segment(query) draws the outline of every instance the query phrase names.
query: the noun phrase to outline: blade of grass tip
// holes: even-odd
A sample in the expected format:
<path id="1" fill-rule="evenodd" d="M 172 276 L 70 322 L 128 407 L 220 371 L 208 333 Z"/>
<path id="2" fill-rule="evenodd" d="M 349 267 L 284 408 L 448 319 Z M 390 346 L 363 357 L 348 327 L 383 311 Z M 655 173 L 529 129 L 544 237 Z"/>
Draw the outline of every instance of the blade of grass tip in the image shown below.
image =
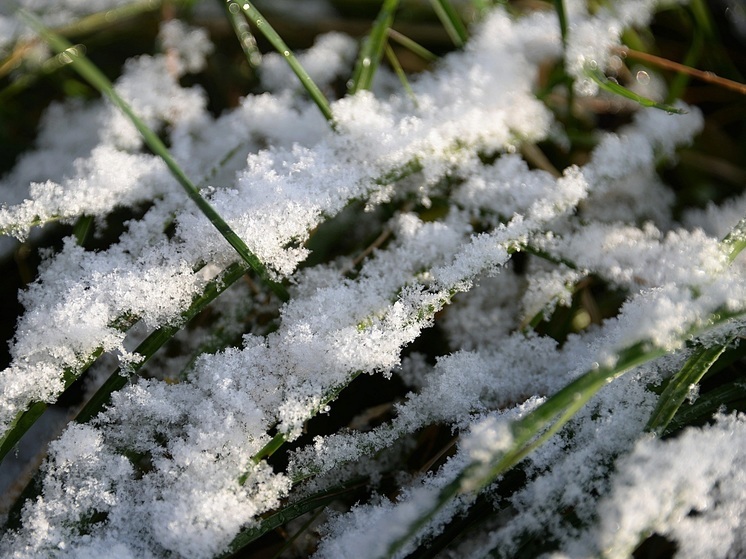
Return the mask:
<path id="1" fill-rule="evenodd" d="M 460 48 L 468 41 L 468 32 L 458 13 L 449 0 L 431 0 L 432 6 L 435 12 L 455 46 Z"/>
<path id="2" fill-rule="evenodd" d="M 554 0 L 555 7 L 557 14 L 560 28 L 563 47 L 566 47 L 567 43 L 568 35 L 568 23 L 567 16 L 563 0 Z"/>
<path id="3" fill-rule="evenodd" d="M 378 68 L 387 42 L 388 31 L 392 25 L 395 12 L 398 7 L 399 0 L 385 0 L 374 22 L 369 35 L 365 39 L 356 62 L 348 93 L 353 94 L 361 90 L 369 90 L 372 85 L 373 79 Z"/>
<path id="4" fill-rule="evenodd" d="M 708 348 L 700 347 L 695 352 L 672 378 L 659 398 L 656 407 L 650 417 L 646 426 L 646 430 L 658 436 L 662 435 L 679 409 L 690 393 L 692 387 L 696 386 L 702 378 L 722 354 L 735 337 L 730 337 L 727 343 Z"/>
<path id="5" fill-rule="evenodd" d="M 590 68 L 586 68 L 586 73 L 594 82 L 598 84 L 600 88 L 611 93 L 618 95 L 636 102 L 642 106 L 656 108 L 674 114 L 683 114 L 687 112 L 665 103 L 661 103 L 639 95 L 615 82 L 611 81 L 601 72 L 597 69 Z"/>
<path id="6" fill-rule="evenodd" d="M 241 9 L 239 5 L 235 3 L 230 3 L 225 5 L 229 20 L 250 67 L 257 68 L 261 65 L 262 55 L 258 48 L 256 41 L 245 18 L 241 14 Z"/>
<path id="7" fill-rule="evenodd" d="M 726 236 L 722 239 L 721 244 L 726 252 L 729 262 L 733 262 L 736 258 L 746 246 L 746 218 L 743 218 L 736 224 Z"/>
<path id="8" fill-rule="evenodd" d="M 310 76 L 297 59 L 293 53 L 280 36 L 268 22 L 264 16 L 249 2 L 242 2 L 240 7 L 248 18 L 259 30 L 272 45 L 285 59 L 323 115 L 328 121 L 332 122 L 333 118 L 329 102 Z M 228 0 L 228 4 L 238 4 L 232 0 Z"/>
<path id="9" fill-rule="evenodd" d="M 412 39 L 390 27 L 387 31 L 390 39 L 398 43 L 412 52 L 416 54 L 426 61 L 433 62 L 438 60 L 438 56 L 427 49 Z"/>
<path id="10" fill-rule="evenodd" d="M 731 408 L 742 409 L 746 406 L 746 383 L 735 381 L 716 388 L 697 398 L 696 402 L 689 406 L 680 408 L 676 414 L 662 434 L 664 436 L 670 434 L 696 422 L 710 418 L 720 409 L 726 405 Z"/>
<path id="11" fill-rule="evenodd" d="M 689 394 L 692 387 L 696 386 L 737 336 L 732 335 L 723 343 L 708 348 L 701 346 L 697 348 L 684 365 L 671 379 L 658 400 L 656 407 L 651 415 L 646 426 L 646 430 L 660 436 L 665 432 L 673 418 Z M 736 257 L 746 246 L 746 218 L 742 218 L 721 241 L 721 246 L 728 256 L 729 263 L 733 262 Z"/>
<path id="12" fill-rule="evenodd" d="M 82 246 L 90 233 L 92 228 L 94 219 L 93 216 L 87 215 L 79 217 L 76 222 L 73 231 L 77 244 Z"/>
<path id="13" fill-rule="evenodd" d="M 393 49 L 387 44 L 385 48 L 386 56 L 393 68 L 408 95 L 415 105 L 417 107 L 417 99 L 408 81 L 405 73 Z"/>
<path id="14" fill-rule="evenodd" d="M 130 120 L 138 130 L 151 150 L 162 158 L 172 174 L 203 213 L 241 257 L 268 285 L 284 302 L 290 297 L 284 287 L 272 280 L 262 262 L 255 256 L 244 242 L 230 227 L 202 195 L 176 162 L 156 133 L 152 130 L 138 117 L 127 103 L 117 94 L 109 80 L 77 49 L 64 39 L 47 28 L 34 16 L 22 8 L 17 13 L 31 27 L 53 48 L 62 56 L 70 58 L 72 67 L 102 94 L 109 98 Z"/>

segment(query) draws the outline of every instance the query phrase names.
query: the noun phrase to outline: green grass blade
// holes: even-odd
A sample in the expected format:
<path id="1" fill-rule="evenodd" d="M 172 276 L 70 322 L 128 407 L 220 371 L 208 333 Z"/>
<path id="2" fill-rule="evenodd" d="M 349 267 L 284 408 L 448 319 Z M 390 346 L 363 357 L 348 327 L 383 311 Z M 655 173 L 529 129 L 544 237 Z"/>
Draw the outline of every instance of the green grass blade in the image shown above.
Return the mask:
<path id="1" fill-rule="evenodd" d="M 353 94 L 360 90 L 369 90 L 372 85 L 373 79 L 378 68 L 387 42 L 388 31 L 391 27 L 396 9 L 398 8 L 399 0 L 385 0 L 368 36 L 364 41 L 355 66 L 349 92 Z"/>
<path id="2" fill-rule="evenodd" d="M 282 526 L 294 519 L 308 512 L 319 509 L 340 498 L 340 496 L 350 492 L 360 487 L 364 487 L 368 479 L 355 479 L 350 481 L 309 496 L 293 503 L 274 513 L 263 518 L 259 525 L 242 531 L 236 536 L 226 552 L 220 555 L 217 559 L 227 559 L 245 547 L 265 534 Z"/>
<path id="3" fill-rule="evenodd" d="M 732 336 L 724 343 L 707 348 L 699 346 L 681 369 L 670 379 L 669 383 L 659 398 L 658 403 L 649 420 L 646 429 L 660 437 L 666 430 L 688 395 L 691 387 L 697 385 L 702 378 L 718 360 L 736 336 Z M 746 246 L 746 217 L 738 222 L 722 240 L 721 245 L 731 263 Z"/>
<path id="4" fill-rule="evenodd" d="M 568 33 L 568 25 L 567 16 L 563 0 L 554 0 L 555 8 L 558 16 L 560 28 L 563 47 L 566 47 L 567 43 Z"/>
<path id="5" fill-rule="evenodd" d="M 468 33 L 466 28 L 458 13 L 449 0 L 431 0 L 432 7 L 455 46 L 461 47 L 468 41 Z"/>
<path id="6" fill-rule="evenodd" d="M 329 102 L 307 72 L 302 66 L 293 53 L 280 36 L 268 22 L 264 16 L 249 2 L 243 2 L 240 7 L 249 19 L 281 55 L 283 55 L 288 64 L 299 79 L 301 83 L 326 119 L 331 122 L 333 118 Z M 229 5 L 235 4 L 240 5 L 230 0 Z"/>
<path id="7" fill-rule="evenodd" d="M 76 222 L 74 226 L 73 233 L 74 236 L 78 245 L 82 246 L 90 234 L 92 229 L 94 220 L 93 216 L 87 215 L 82 215 Z"/>
<path id="8" fill-rule="evenodd" d="M 398 43 L 402 46 L 408 49 L 419 56 L 423 59 L 429 62 L 433 62 L 438 60 L 438 56 L 433 53 L 429 50 L 412 39 L 390 27 L 387 32 L 390 39 Z"/>
<path id="9" fill-rule="evenodd" d="M 480 491 L 514 466 L 561 428 L 604 386 L 633 368 L 668 354 L 664 348 L 650 347 L 648 343 L 640 342 L 619 352 L 616 364 L 611 367 L 601 367 L 590 370 L 567 385 L 522 419 L 512 423 L 513 443 L 510 449 L 496 455 L 491 467 L 485 471 L 480 464 L 472 464 L 466 467 L 453 482 L 441 490 L 435 503 L 431 508 L 414 520 L 408 528 L 407 533 L 391 545 L 386 556 L 390 557 L 421 529 L 438 511 L 459 494 Z M 707 327 L 690 334 L 696 335 L 717 324 L 722 324 L 735 317 L 746 313 L 715 314 Z"/>
<path id="10" fill-rule="evenodd" d="M 586 68 L 586 74 L 602 89 L 613 94 L 618 95 L 636 102 L 642 106 L 659 109 L 674 114 L 683 114 L 687 112 L 665 103 L 661 103 L 639 95 L 619 84 L 608 79 L 602 72 L 597 69 L 591 68 Z"/>
<path id="11" fill-rule="evenodd" d="M 393 49 L 387 44 L 385 48 L 385 51 L 387 59 L 392 66 L 399 79 L 408 95 L 416 105 L 417 103 L 416 97 L 403 69 Z"/>
<path id="12" fill-rule="evenodd" d="M 733 262 L 735 259 L 746 246 L 746 218 L 742 218 L 731 230 L 721 242 L 730 262 Z"/>
<path id="13" fill-rule="evenodd" d="M 647 424 L 646 429 L 658 436 L 662 435 L 689 394 L 691 386 L 696 386 L 702 378 L 722 354 L 733 339 L 732 336 L 727 343 L 707 348 L 699 347 L 680 370 L 672 378 L 659 398 L 658 403 Z"/>
<path id="14" fill-rule="evenodd" d="M 731 408 L 743 410 L 746 406 L 746 381 L 735 381 L 716 388 L 700 396 L 693 404 L 681 407 L 662 434 L 667 435 L 694 423 L 710 417 L 725 405 Z"/>
<path id="15" fill-rule="evenodd" d="M 181 318 L 178 324 L 164 326 L 154 331 L 135 349 L 135 353 L 142 356 L 142 360 L 125 372 L 120 369 L 114 371 L 74 419 L 81 424 L 90 421 L 109 402 L 112 393 L 124 387 L 128 383 L 128 378 L 138 370 L 168 341 L 188 322 L 204 309 L 216 298 L 245 274 L 248 268 L 245 264 L 237 263 L 230 266 L 218 277 L 207 284 L 200 295 L 195 298 L 188 309 L 182 313 Z"/>
<path id="16" fill-rule="evenodd" d="M 225 6 L 228 17 L 235 34 L 244 53 L 248 63 L 251 68 L 255 68 L 259 67 L 261 63 L 262 55 L 258 48 L 256 41 L 245 18 L 241 15 L 241 7 L 235 3 L 230 3 Z"/>
<path id="17" fill-rule="evenodd" d="M 36 402 L 30 406 L 27 410 L 18 413 L 8 429 L 0 439 L 0 463 L 8 453 L 39 418 L 47 408 L 47 404 L 43 402 Z"/>
<path id="18" fill-rule="evenodd" d="M 26 410 L 18 413 L 7 430 L 0 436 L 0 461 L 2 461 L 7 454 L 39 418 L 46 408 L 47 404 L 43 402 L 32 402 Z M 104 351 L 99 348 L 86 357 L 86 362 L 76 369 L 66 368 L 63 372 L 64 387 L 63 392 L 69 388 L 96 360 Z"/>
<path id="19" fill-rule="evenodd" d="M 311 413 L 308 420 L 315 416 L 330 403 L 335 400 L 344 389 L 356 378 L 361 374 L 361 371 L 356 371 L 348 377 L 346 381 L 329 390 L 322 398 L 320 403 Z M 277 451 L 287 440 L 286 433 L 277 433 L 265 446 L 252 456 L 251 461 L 253 465 L 257 464 L 262 460 L 269 457 Z M 239 476 L 239 482 L 242 486 L 247 480 L 251 470 L 249 469 Z"/>
<path id="20" fill-rule="evenodd" d="M 156 133 L 152 130 L 137 116 L 129 105 L 117 94 L 109 80 L 77 49 L 64 39 L 45 27 L 35 16 L 24 10 L 19 10 L 18 13 L 54 50 L 71 59 L 70 66 L 99 91 L 113 102 L 130 120 L 138 130 L 151 150 L 163 159 L 169 170 L 190 197 L 213 225 L 251 268 L 258 274 L 284 302 L 290 297 L 283 286 L 271 280 L 265 266 L 261 262 L 200 193 L 198 189 L 185 174 Z"/>

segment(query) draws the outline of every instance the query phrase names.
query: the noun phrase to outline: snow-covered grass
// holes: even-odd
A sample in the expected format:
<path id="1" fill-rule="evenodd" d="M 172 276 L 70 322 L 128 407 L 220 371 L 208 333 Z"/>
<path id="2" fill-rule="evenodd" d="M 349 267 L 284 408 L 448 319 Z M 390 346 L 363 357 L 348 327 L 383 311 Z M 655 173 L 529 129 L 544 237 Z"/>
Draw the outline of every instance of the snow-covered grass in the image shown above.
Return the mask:
<path id="1" fill-rule="evenodd" d="M 689 6 L 652 1 L 522 3 L 385 0 L 359 37 L 361 7 L 352 2 L 90 2 L 25 1 L 0 9 L 0 73 L 11 76 L 0 98 L 13 100 L 53 72 L 69 94 L 45 108 L 34 144 L 23 152 L 0 180 L 0 247 L 8 259 L 40 246 L 41 262 L 17 297 L 23 306 L 0 378 L 0 442 L 5 516 L 0 544 L 2 557 L 294 557 L 626 557 L 661 544 L 661 556 L 730 558 L 746 555 L 746 415 L 741 337 L 746 313 L 746 271 L 739 254 L 746 244 L 743 150 L 731 119 L 743 117 L 737 83 L 722 79 L 707 88 L 721 95 L 700 109 L 684 78 L 635 64 L 640 50 L 677 49 L 656 42 L 655 30 L 676 25 L 688 64 L 708 64 L 704 43 L 721 62 L 729 51 L 702 1 Z M 93 62 L 111 30 L 130 20 L 159 23 L 155 48 L 125 60 L 112 85 Z M 289 29 L 328 29 L 331 20 L 338 28 L 293 53 Z M 221 50 L 228 32 L 242 61 Z M 738 67 L 727 59 L 719 70 L 737 79 Z M 45 459 L 25 457 L 36 445 Z M 240 99 L 219 92 L 241 90 Z"/>

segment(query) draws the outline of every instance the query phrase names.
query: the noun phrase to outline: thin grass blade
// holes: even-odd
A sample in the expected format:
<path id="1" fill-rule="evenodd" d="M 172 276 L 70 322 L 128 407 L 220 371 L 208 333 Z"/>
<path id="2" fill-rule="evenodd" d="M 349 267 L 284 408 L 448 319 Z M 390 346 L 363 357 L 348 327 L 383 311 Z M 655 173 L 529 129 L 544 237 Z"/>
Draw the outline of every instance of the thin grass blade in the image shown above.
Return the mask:
<path id="1" fill-rule="evenodd" d="M 385 50 L 385 52 L 387 59 L 392 66 L 403 87 L 412 101 L 416 104 L 417 103 L 415 94 L 397 57 L 391 46 L 387 44 Z"/>
<path id="2" fill-rule="evenodd" d="M 391 27 L 396 9 L 398 8 L 399 0 L 385 0 L 368 36 L 364 41 L 355 66 L 349 92 L 353 94 L 360 90 L 369 90 L 372 85 L 373 79 L 378 68 L 387 42 L 388 31 Z"/>
<path id="3" fill-rule="evenodd" d="M 698 348 L 681 369 L 671 378 L 669 383 L 659 399 L 656 407 L 647 424 L 646 429 L 658 436 L 662 435 L 689 394 L 691 387 L 696 386 L 726 349 L 733 338 L 729 338 L 728 343 L 707 348 L 702 347 Z"/>
<path id="4" fill-rule="evenodd" d="M 653 100 L 640 95 L 615 82 L 608 79 L 602 72 L 597 69 L 587 68 L 586 73 L 600 88 L 606 91 L 634 101 L 642 106 L 660 109 L 672 114 L 683 114 L 687 112 L 677 108 L 669 104 L 657 102 Z"/>
<path id="5" fill-rule="evenodd" d="M 282 526 L 294 519 L 308 512 L 316 510 L 326 506 L 343 495 L 365 485 L 368 479 L 355 479 L 350 481 L 309 496 L 285 507 L 281 510 L 262 519 L 259 525 L 242 531 L 236 536 L 226 552 L 216 559 L 227 559 L 245 547 L 265 534 Z"/>
<path id="6" fill-rule="evenodd" d="M 89 422 L 110 400 L 112 393 L 124 387 L 130 377 L 146 364 L 149 359 L 187 323 L 203 310 L 216 298 L 245 274 L 248 268 L 245 264 L 237 263 L 230 266 L 218 277 L 207 284 L 200 295 L 195 298 L 189 308 L 181 314 L 181 321 L 177 324 L 164 326 L 154 331 L 135 349 L 135 353 L 142 356 L 142 360 L 126 371 L 119 369 L 113 372 L 86 404 L 74 420 L 79 423 Z"/>
<path id="7" fill-rule="evenodd" d="M 392 28 L 389 28 L 387 32 L 390 39 L 396 42 L 402 46 L 408 49 L 422 58 L 427 61 L 433 62 L 438 60 L 438 56 L 409 37 L 399 32 Z"/>
<path id="8" fill-rule="evenodd" d="M 414 520 L 404 536 L 393 542 L 385 556 L 390 558 L 410 540 L 434 515 L 459 494 L 480 491 L 522 460 L 568 422 L 602 387 L 632 369 L 667 354 L 667 350 L 640 342 L 620 352 L 617 362 L 613 367 L 601 367 L 590 370 L 569 384 L 523 418 L 511 424 L 513 443 L 509 450 L 496 454 L 492 467 L 485 471 L 480 464 L 473 463 L 467 466 L 452 483 L 442 489 L 434 505 Z M 723 323 L 745 313 L 725 314 L 713 315 L 713 321 L 708 327 Z M 691 334 L 704 333 L 702 329 Z"/>
<path id="9" fill-rule="evenodd" d="M 228 17 L 232 27 L 246 58 L 248 63 L 251 68 L 257 68 L 261 65 L 262 55 L 258 48 L 256 41 L 245 18 L 241 14 L 241 9 L 239 5 L 235 3 L 230 3 L 225 6 Z"/>
<path id="10" fill-rule="evenodd" d="M 678 411 L 662 434 L 667 435 L 706 418 L 711 418 L 716 411 L 726 405 L 732 409 L 744 409 L 746 405 L 746 381 L 735 381 L 714 389 L 701 396 L 691 406 L 682 406 Z"/>
<path id="11" fill-rule="evenodd" d="M 62 55 L 71 58 L 70 66 L 99 91 L 113 102 L 130 120 L 138 130 L 151 150 L 163 159 L 172 174 L 203 213 L 240 256 L 269 286 L 282 300 L 286 301 L 289 297 L 284 287 L 271 279 L 264 265 L 200 193 L 198 189 L 185 174 L 156 133 L 152 130 L 137 116 L 129 105 L 117 94 L 109 80 L 82 53 L 67 41 L 44 26 L 35 16 L 24 10 L 19 10 L 18 14 L 53 48 Z"/>
<path id="12" fill-rule="evenodd" d="M 272 45 L 285 59 L 290 67 L 299 79 L 301 83 L 326 119 L 331 122 L 333 118 L 329 102 L 316 84 L 281 37 L 268 22 L 264 16 L 249 2 L 243 2 L 240 7 L 253 25 L 259 30 Z M 235 2 L 229 0 L 229 10 L 231 5 L 240 5 Z"/>
<path id="13" fill-rule="evenodd" d="M 461 47 L 468 41 L 468 33 L 466 28 L 458 13 L 449 0 L 431 0 L 432 7 L 455 46 Z"/>

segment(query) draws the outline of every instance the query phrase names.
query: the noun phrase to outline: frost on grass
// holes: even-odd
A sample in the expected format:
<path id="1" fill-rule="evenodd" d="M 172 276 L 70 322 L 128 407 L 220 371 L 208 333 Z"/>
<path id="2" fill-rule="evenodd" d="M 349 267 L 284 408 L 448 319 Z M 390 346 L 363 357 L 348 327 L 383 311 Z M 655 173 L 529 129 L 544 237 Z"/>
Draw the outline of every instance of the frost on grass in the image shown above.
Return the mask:
<path id="1" fill-rule="evenodd" d="M 167 137 L 175 157 L 213 205 L 278 280 L 289 280 L 291 299 L 269 323 L 243 329 L 225 322 L 277 307 L 261 286 L 252 285 L 255 306 L 231 298 L 250 296 L 244 287 L 213 306 L 215 335 L 200 327 L 182 330 L 178 339 L 191 359 L 159 358 L 153 378 L 131 382 L 89 425 L 71 425 L 53 445 L 42 471 L 39 495 L 25 504 L 19 526 L 5 532 L 0 547 L 5 557 L 92 557 L 105 551 L 120 557 L 212 557 L 224 552 L 241 528 L 258 528 L 263 515 L 362 474 L 373 483 L 393 471 L 399 485 L 397 498 L 378 496 L 331 517 L 322 530 L 317 557 L 407 555 L 473 506 L 477 489 L 499 514 L 480 525 L 454 552 L 458 558 L 516 552 L 527 542 L 541 537 L 548 553 L 625 555 L 651 530 L 667 536 L 693 557 L 701 550 L 718 558 L 743 553 L 741 495 L 736 488 L 742 448 L 726 448 L 730 432 L 742 434 L 743 418 L 720 417 L 715 425 L 662 443 L 640 435 L 658 397 L 649 387 L 674 374 L 691 352 L 686 342 L 720 343 L 743 325 L 736 321 L 712 332 L 718 313 L 743 313 L 746 289 L 739 263 L 731 267 L 719 242 L 719 220 L 735 219 L 743 202 L 689 213 L 681 226 L 671 216 L 673 195 L 656 170 L 702 129 L 702 117 L 693 106 L 677 117 L 638 107 L 629 125 L 602 134 L 583 165 L 541 170 L 527 154 L 537 141 L 563 141 L 551 111 L 535 94 L 540 65 L 563 56 L 556 14 L 539 11 L 516 19 L 497 7 L 482 22 L 467 45 L 411 81 L 415 102 L 403 91 L 387 97 L 366 92 L 332 102 L 334 130 L 299 92 L 278 55 L 265 55 L 262 80 L 270 93 L 249 95 L 219 118 L 208 113 L 202 90 L 179 85 L 186 72 L 199 72 L 212 48 L 205 33 L 173 20 L 160 29 L 161 53 L 129 60 L 115 86 L 149 124 Z M 0 213 L 3 231 L 22 237 L 51 219 L 71 221 L 82 214 L 105 218 L 115 207 L 143 205 L 143 217 L 131 220 L 115 244 L 95 253 L 66 240 L 59 252 L 47 254 L 36 280 L 21 296 L 26 309 L 11 345 L 12 364 L 0 374 L 3 431 L 34 401 L 54 402 L 64 387 L 64 373 L 78 375 L 97 352 L 115 354 L 123 365 L 137 363 L 126 328 L 138 321 L 140 332 L 181 323 L 183 311 L 237 256 L 181 191 L 123 117 L 103 101 L 52 106 L 44 119 L 37 144 L 3 180 L 8 197 Z M 529 416 L 571 381 L 616 362 L 630 346 L 671 355 L 642 365 L 603 389 L 560 430 L 519 465 L 522 486 L 504 488 L 505 479 L 489 479 L 491 468 L 516 441 L 510 422 Z M 305 423 L 360 374 L 398 376 L 411 388 L 388 419 L 370 430 L 341 430 L 293 450 L 286 471 L 253 459 L 277 433 L 291 442 L 301 436 Z M 646 24 L 656 2 L 616 2 L 591 14 L 578 2 L 567 2 L 572 31 L 564 57 L 581 90 L 587 63 L 604 69 L 625 26 Z M 571 307 L 586 277 L 605 282 L 626 296 L 617 310 L 560 341 L 531 329 L 559 307 Z M 451 456 L 428 473 L 411 477 L 396 459 L 430 425 L 443 425 L 460 437 Z M 385 236 L 356 261 L 353 253 L 305 266 L 315 232 L 331 223 Z M 354 40 L 332 33 L 298 56 L 324 88 L 345 75 L 355 56 Z M 402 351 L 436 324 L 446 344 L 435 362 Z M 664 475 L 680 456 L 702 446 L 717 458 Z M 644 500 L 649 485 L 669 493 L 654 506 Z M 439 499 L 457 481 L 460 494 L 444 503 Z M 542 255 L 514 263 L 510 259 L 519 252 Z M 216 342 L 223 351 L 190 355 Z M 703 535 L 717 523 L 718 542 Z M 59 137 L 68 128 L 75 143 Z"/>
<path id="2" fill-rule="evenodd" d="M 746 426 L 744 415 L 719 415 L 713 425 L 700 428 L 689 428 L 678 438 L 665 441 L 645 439 L 637 443 L 630 453 L 618 462 L 616 475 L 611 490 L 599 507 L 600 526 L 568 545 L 569 556 L 602 554 L 610 558 L 627 557 L 647 535 L 656 534 L 667 538 L 677 546 L 677 557 L 687 558 L 706 557 L 736 557 L 743 553 L 746 507 L 744 462 Z"/>

